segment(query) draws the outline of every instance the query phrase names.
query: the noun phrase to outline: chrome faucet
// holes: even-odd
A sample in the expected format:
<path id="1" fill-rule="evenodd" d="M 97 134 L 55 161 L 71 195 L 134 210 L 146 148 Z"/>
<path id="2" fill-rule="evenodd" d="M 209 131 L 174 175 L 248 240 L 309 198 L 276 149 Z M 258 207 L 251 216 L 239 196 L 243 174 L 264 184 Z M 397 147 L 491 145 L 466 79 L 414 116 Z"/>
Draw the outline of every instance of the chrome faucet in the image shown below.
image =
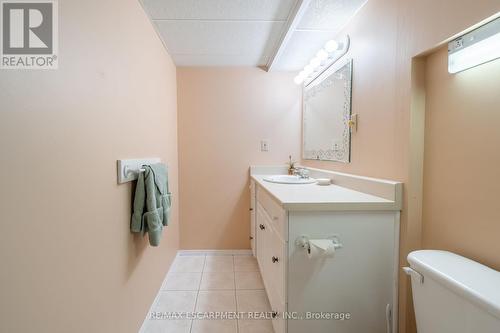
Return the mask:
<path id="1" fill-rule="evenodd" d="M 308 179 L 309 177 L 309 170 L 308 170 L 305 168 L 294 168 L 293 174 L 297 176 L 302 179 Z"/>

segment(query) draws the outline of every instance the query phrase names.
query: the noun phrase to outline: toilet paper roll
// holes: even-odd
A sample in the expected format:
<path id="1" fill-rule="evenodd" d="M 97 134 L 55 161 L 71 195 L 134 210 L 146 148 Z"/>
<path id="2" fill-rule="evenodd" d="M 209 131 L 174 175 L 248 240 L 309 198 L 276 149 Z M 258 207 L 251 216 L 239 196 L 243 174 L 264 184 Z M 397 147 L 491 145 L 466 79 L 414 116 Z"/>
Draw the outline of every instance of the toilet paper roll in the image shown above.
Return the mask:
<path id="1" fill-rule="evenodd" d="M 309 241 L 309 247 L 308 256 L 310 259 L 321 258 L 330 258 L 334 257 L 335 253 L 335 249 L 333 241 L 330 239 L 313 239 Z"/>

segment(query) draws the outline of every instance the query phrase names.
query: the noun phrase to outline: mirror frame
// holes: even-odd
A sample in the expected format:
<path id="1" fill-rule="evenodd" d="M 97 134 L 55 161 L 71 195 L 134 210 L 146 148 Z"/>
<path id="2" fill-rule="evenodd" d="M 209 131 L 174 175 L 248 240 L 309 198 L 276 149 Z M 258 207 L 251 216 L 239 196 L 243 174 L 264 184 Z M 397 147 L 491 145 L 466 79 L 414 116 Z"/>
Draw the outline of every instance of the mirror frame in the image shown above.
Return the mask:
<path id="1" fill-rule="evenodd" d="M 302 154 L 302 159 L 307 160 L 326 161 L 347 163 L 351 163 L 351 130 L 349 123 L 352 113 L 352 73 L 353 61 L 351 57 L 335 63 L 330 66 L 306 86 L 303 87 L 303 101 Z M 343 117 L 344 129 L 342 136 L 343 148 L 336 151 L 332 149 L 325 150 L 321 149 L 317 150 L 306 150 L 306 138 L 307 132 L 306 127 L 307 121 L 306 117 L 307 113 L 306 103 L 309 96 L 333 84 L 333 76 L 346 67 L 349 69 L 349 75 L 344 92 L 345 96 L 343 110 Z"/>

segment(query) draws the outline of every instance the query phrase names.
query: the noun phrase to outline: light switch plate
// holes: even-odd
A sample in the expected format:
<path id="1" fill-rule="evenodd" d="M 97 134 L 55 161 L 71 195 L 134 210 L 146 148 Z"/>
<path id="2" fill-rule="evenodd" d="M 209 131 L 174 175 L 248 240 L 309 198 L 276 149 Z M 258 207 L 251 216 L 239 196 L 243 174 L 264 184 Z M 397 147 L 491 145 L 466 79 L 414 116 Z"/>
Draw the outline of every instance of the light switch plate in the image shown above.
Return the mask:
<path id="1" fill-rule="evenodd" d="M 268 152 L 269 150 L 269 141 L 267 140 L 261 140 L 261 152 Z"/>

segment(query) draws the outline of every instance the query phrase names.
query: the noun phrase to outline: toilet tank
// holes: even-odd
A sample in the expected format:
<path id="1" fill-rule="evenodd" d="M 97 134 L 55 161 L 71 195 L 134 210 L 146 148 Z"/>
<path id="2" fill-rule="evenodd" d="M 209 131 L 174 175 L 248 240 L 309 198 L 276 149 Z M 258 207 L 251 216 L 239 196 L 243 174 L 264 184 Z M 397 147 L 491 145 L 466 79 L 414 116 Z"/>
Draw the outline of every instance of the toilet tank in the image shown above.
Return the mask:
<path id="1" fill-rule="evenodd" d="M 418 333 L 500 333 L 500 272 L 466 258 L 447 251 L 422 250 L 413 252 L 408 255 L 408 261 L 411 267 L 404 270 L 411 276 L 413 299 Z"/>

